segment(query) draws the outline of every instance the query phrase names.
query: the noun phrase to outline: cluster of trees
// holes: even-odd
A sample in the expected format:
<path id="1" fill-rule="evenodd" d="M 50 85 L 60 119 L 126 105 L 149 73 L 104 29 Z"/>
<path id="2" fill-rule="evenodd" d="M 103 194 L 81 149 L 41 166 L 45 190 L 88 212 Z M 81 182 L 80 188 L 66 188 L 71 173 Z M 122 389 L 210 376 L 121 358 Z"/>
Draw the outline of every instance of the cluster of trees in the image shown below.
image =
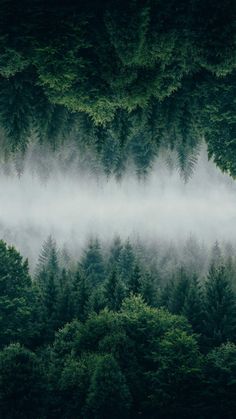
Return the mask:
<path id="1" fill-rule="evenodd" d="M 32 141 L 46 142 L 53 148 L 61 144 L 64 138 L 74 138 L 80 147 L 91 148 L 103 163 L 106 172 L 122 173 L 128 154 L 134 160 L 139 174 L 147 173 L 161 145 L 177 151 L 180 167 L 189 174 L 195 162 L 199 144 L 204 138 L 207 143 L 209 155 L 222 170 L 236 177 L 235 149 L 236 111 L 235 107 L 236 31 L 235 25 L 236 9 L 234 0 L 223 0 L 216 3 L 212 0 L 144 0 L 114 0 L 69 2 L 63 1 L 23 0 L 19 3 L 9 0 L 4 0 L 1 8 L 0 27 L 0 116 L 2 157 L 17 150 L 24 151 Z"/>
<path id="2" fill-rule="evenodd" d="M 43 245 L 34 277 L 30 277 L 27 263 L 14 248 L 0 242 L 0 410 L 2 419 L 28 418 L 103 419 L 124 417 L 131 418 L 201 418 L 232 419 L 236 413 L 235 392 L 236 388 L 236 257 L 229 248 L 224 254 L 217 243 L 213 246 L 209 270 L 204 274 L 198 257 L 190 263 L 177 263 L 175 269 L 167 274 L 160 263 L 155 264 L 150 250 L 116 238 L 111 245 L 102 247 L 97 238 L 91 240 L 76 264 L 65 248 L 59 251 L 54 240 L 50 236 Z"/>

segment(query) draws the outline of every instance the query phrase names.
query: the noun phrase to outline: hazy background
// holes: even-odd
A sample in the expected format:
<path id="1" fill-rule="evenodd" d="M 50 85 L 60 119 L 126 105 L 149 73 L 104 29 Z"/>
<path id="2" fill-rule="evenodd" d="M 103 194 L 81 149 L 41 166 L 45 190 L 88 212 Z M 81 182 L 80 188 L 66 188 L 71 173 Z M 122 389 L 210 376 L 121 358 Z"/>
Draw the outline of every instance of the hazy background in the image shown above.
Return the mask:
<path id="1" fill-rule="evenodd" d="M 215 240 L 236 242 L 236 183 L 226 175 L 222 174 L 213 163 L 207 161 L 206 154 L 203 150 L 199 162 L 192 179 L 185 185 L 176 170 L 170 171 L 162 160 L 158 160 L 146 181 L 139 181 L 136 177 L 126 174 L 121 182 L 106 178 L 88 175 L 84 173 L 63 173 L 55 166 L 47 182 L 43 182 L 26 166 L 24 174 L 19 178 L 15 175 L 0 174 L 0 237 L 13 244 L 34 263 L 44 239 L 51 233 L 61 247 L 65 242 L 71 247 L 75 247 L 78 252 L 84 246 L 91 235 L 97 235 L 103 240 L 111 240 L 117 233 L 123 238 L 139 236 L 143 240 L 167 240 L 180 242 L 184 240 L 191 234 L 195 235 L 201 242 L 212 244 Z"/>

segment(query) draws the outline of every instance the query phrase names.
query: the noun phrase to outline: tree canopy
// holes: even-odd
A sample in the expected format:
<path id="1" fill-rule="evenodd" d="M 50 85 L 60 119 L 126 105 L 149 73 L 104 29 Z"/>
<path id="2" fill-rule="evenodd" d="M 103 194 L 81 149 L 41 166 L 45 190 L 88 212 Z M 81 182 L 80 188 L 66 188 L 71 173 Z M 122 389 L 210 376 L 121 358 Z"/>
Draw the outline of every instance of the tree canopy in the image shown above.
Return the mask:
<path id="1" fill-rule="evenodd" d="M 236 17 L 236 6 L 233 0 L 215 2 L 211 0 L 181 0 L 158 1 L 154 0 L 106 1 L 69 2 L 52 0 L 46 3 L 41 0 L 34 1 L 24 0 L 17 4 L 11 0 L 5 0 L 1 7 L 0 28 L 0 122 L 3 132 L 3 153 L 26 149 L 28 144 L 36 137 L 54 147 L 73 132 L 80 145 L 83 141 L 101 156 L 106 172 L 123 170 L 120 162 L 125 160 L 128 151 L 136 164 L 138 172 L 145 173 L 151 166 L 161 144 L 166 148 L 176 148 L 183 172 L 191 173 L 199 143 L 204 138 L 208 146 L 208 154 L 223 171 L 236 177 L 235 154 L 235 125 Z"/>

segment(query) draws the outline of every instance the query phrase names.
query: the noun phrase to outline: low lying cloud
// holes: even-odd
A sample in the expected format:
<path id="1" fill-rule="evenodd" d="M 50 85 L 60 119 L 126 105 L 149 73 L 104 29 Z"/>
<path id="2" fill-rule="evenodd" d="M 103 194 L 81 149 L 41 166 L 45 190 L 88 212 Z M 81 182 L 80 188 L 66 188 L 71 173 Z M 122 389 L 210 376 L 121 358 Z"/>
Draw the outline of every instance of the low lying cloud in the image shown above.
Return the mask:
<path id="1" fill-rule="evenodd" d="M 153 170 L 146 181 L 141 181 L 127 174 L 119 184 L 113 179 L 99 179 L 84 175 L 76 176 L 68 173 L 63 175 L 58 169 L 53 172 L 45 185 L 26 168 L 25 172 L 21 178 L 4 175 L 0 175 L 0 237 L 16 245 L 22 252 L 33 260 L 36 256 L 43 241 L 49 234 L 53 235 L 61 246 L 64 242 L 74 244 L 79 250 L 84 245 L 90 235 L 97 235 L 103 240 L 110 240 L 115 234 L 119 234 L 122 238 L 139 235 L 143 240 L 167 240 L 182 241 L 192 233 L 203 242 L 212 242 L 216 240 L 236 241 L 236 185 L 232 179 L 222 173 L 208 160 L 203 152 L 192 179 L 185 185 L 176 171 L 170 172 L 161 160 L 157 161 Z"/>

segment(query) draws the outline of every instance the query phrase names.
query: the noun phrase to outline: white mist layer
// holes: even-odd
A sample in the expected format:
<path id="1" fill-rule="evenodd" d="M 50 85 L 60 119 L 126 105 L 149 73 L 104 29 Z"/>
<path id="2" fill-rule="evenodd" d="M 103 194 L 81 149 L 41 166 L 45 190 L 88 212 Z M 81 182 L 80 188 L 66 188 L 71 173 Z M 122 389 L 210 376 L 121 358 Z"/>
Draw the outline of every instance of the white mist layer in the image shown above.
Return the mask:
<path id="1" fill-rule="evenodd" d="M 169 173 L 162 163 L 157 163 L 146 182 L 140 182 L 133 177 L 126 175 L 120 184 L 113 179 L 107 180 L 99 180 L 84 176 L 64 176 L 58 171 L 51 176 L 46 185 L 41 183 L 37 177 L 33 177 L 27 169 L 21 179 L 0 175 L 0 237 L 16 245 L 23 254 L 35 258 L 43 241 L 49 234 L 53 235 L 61 246 L 64 242 L 71 243 L 79 248 L 84 245 L 90 235 L 97 235 L 103 240 L 111 240 L 115 234 L 119 234 L 121 238 L 125 238 L 139 235 L 141 239 L 162 240 L 182 240 L 192 234 L 204 242 L 211 242 L 218 240 L 236 241 L 236 183 L 227 176 L 222 174 L 218 169 L 203 156 L 200 161 L 191 180 L 186 184 L 181 180 L 177 172 Z"/>

